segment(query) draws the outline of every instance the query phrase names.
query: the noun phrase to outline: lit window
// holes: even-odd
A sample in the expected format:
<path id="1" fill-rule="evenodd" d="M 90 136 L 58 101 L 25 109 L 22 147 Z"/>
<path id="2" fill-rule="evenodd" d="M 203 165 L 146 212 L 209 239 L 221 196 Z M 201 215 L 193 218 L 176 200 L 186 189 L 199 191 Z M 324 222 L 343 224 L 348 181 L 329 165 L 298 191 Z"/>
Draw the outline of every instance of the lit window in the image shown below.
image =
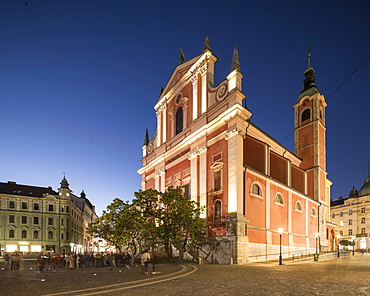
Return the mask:
<path id="1" fill-rule="evenodd" d="M 339 225 L 342 226 L 344 225 L 342 220 L 341 222 L 340 220 Z"/>
<path id="2" fill-rule="evenodd" d="M 352 235 L 352 229 L 349 229 L 348 231 L 348 235 Z"/>
<path id="3" fill-rule="evenodd" d="M 275 201 L 274 199 L 275 203 L 281 204 L 283 205 L 284 203 L 283 198 L 281 194 L 277 193 L 275 196 Z"/>

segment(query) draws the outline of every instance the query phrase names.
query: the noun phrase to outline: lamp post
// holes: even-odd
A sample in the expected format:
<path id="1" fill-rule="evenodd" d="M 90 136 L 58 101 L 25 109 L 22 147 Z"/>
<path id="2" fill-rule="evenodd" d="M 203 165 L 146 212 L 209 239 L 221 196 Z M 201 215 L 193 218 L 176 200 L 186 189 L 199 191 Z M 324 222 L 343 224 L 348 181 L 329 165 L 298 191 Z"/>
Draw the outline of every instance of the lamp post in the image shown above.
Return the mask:
<path id="1" fill-rule="evenodd" d="M 339 259 L 340 257 L 340 253 L 339 244 L 339 240 L 341 236 L 339 233 L 337 236 L 338 242 L 337 241 L 338 253 L 337 255 Z"/>
<path id="2" fill-rule="evenodd" d="M 280 235 L 280 250 L 279 261 L 279 265 L 282 265 L 282 234 L 284 230 L 284 228 L 278 228 L 278 231 Z"/>
<path id="3" fill-rule="evenodd" d="M 318 251 L 318 243 L 319 233 L 316 233 L 314 234 L 316 239 L 315 241 L 316 245 L 316 253 L 314 259 L 315 257 L 314 261 L 318 261 L 319 256 Z"/>
<path id="4" fill-rule="evenodd" d="M 353 245 L 352 246 L 352 254 L 354 257 L 355 243 L 355 236 L 352 236 Z"/>

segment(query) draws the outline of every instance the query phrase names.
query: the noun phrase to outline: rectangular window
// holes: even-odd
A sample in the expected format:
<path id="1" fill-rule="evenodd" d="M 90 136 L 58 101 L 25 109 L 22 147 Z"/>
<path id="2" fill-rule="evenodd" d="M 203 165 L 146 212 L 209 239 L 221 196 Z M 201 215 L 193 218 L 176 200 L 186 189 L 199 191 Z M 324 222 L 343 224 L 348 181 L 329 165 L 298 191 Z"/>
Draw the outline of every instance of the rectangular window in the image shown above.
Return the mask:
<path id="1" fill-rule="evenodd" d="M 366 229 L 365 228 L 361 228 L 361 234 L 366 234 Z"/>
<path id="2" fill-rule="evenodd" d="M 366 218 L 364 216 L 362 219 L 361 217 L 361 222 L 362 224 L 366 222 Z"/>
<path id="3" fill-rule="evenodd" d="M 183 172 L 183 175 L 186 176 L 190 175 L 190 171 L 191 173 L 190 168 L 187 168 L 189 169 L 185 169 Z"/>
<path id="4" fill-rule="evenodd" d="M 22 202 L 22 209 L 27 209 L 27 203 L 26 202 Z"/>
<path id="5" fill-rule="evenodd" d="M 48 225 L 53 225 L 53 218 L 48 218 Z"/>
<path id="6" fill-rule="evenodd" d="M 9 223 L 15 223 L 15 216 L 13 215 L 9 215 Z"/>
<path id="7" fill-rule="evenodd" d="M 26 224 L 27 222 L 27 216 L 22 216 L 22 224 Z"/>
<path id="8" fill-rule="evenodd" d="M 338 216 L 343 217 L 343 212 L 340 212 L 340 215 Z"/>
<path id="9" fill-rule="evenodd" d="M 344 231 L 340 230 L 340 235 L 343 236 L 343 232 Z"/>
<path id="10" fill-rule="evenodd" d="M 49 205 L 49 211 L 53 211 L 54 207 L 53 209 L 53 205 Z"/>
<path id="11" fill-rule="evenodd" d="M 33 207 L 35 211 L 38 211 L 39 209 L 39 204 L 38 203 L 34 203 L 34 207 Z"/>
<path id="12" fill-rule="evenodd" d="M 34 224 L 39 224 L 39 217 L 34 217 Z"/>
<path id="13" fill-rule="evenodd" d="M 216 192 L 221 190 L 221 170 L 217 171 L 215 171 L 214 174 L 214 191 Z"/>
<path id="14" fill-rule="evenodd" d="M 332 218 L 335 218 L 335 213 L 332 213 Z"/>
<path id="15" fill-rule="evenodd" d="M 165 184 L 166 185 L 168 186 L 171 182 L 171 177 L 168 177 L 167 179 L 166 177 Z"/>
<path id="16" fill-rule="evenodd" d="M 62 217 L 61 222 L 61 226 L 64 226 L 64 219 Z"/>
<path id="17" fill-rule="evenodd" d="M 348 235 L 352 235 L 352 229 L 349 229 L 348 231 Z"/>
<path id="18" fill-rule="evenodd" d="M 365 213 L 366 211 L 365 212 L 365 207 L 362 207 L 361 209 L 361 213 Z"/>
<path id="19" fill-rule="evenodd" d="M 14 201 L 10 201 L 9 204 L 9 208 L 15 208 L 15 202 Z"/>
<path id="20" fill-rule="evenodd" d="M 349 215 L 352 215 L 352 210 L 349 210 Z"/>
<path id="21" fill-rule="evenodd" d="M 352 219 L 349 219 L 348 224 L 348 225 L 352 225 Z"/>

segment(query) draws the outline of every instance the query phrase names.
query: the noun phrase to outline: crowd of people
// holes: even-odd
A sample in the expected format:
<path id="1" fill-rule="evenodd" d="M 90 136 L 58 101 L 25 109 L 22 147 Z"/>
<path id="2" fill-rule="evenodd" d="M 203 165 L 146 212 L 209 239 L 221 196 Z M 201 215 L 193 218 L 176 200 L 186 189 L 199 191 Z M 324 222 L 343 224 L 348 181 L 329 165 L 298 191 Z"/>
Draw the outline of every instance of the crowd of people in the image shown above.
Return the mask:
<path id="1" fill-rule="evenodd" d="M 105 253 L 95 253 L 87 254 L 89 253 L 80 254 L 76 253 L 64 254 L 61 255 L 53 253 L 40 254 L 37 258 L 37 266 L 39 272 L 43 272 L 46 266 L 55 271 L 58 270 L 69 270 L 86 268 L 91 267 L 103 267 L 107 268 L 118 267 L 126 267 L 130 269 L 133 259 L 131 255 L 127 252 L 123 254 Z M 18 270 L 22 259 L 21 255 L 18 253 L 11 253 L 13 254 L 6 253 L 4 256 L 4 270 Z"/>

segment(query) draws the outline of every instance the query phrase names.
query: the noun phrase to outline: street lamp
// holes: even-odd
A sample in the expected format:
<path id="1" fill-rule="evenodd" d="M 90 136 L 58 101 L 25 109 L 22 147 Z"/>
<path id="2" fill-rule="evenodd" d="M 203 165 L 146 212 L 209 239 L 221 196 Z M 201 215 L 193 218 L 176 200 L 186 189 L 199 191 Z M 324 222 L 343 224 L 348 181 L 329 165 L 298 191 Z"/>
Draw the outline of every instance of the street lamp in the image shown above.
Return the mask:
<path id="1" fill-rule="evenodd" d="M 337 255 L 339 259 L 340 257 L 340 253 L 339 244 L 339 240 L 341 236 L 340 234 L 337 235 L 338 243 L 337 241 L 338 250 L 338 254 Z"/>
<path id="2" fill-rule="evenodd" d="M 284 228 L 278 228 L 278 231 L 280 235 L 280 250 L 279 261 L 279 265 L 282 265 L 282 234 L 284 230 Z"/>
<path id="3" fill-rule="evenodd" d="M 318 251 L 318 243 L 319 233 L 316 233 L 314 234 L 316 238 L 315 244 L 316 242 L 316 253 L 314 259 L 315 257 L 314 261 L 318 261 L 319 256 Z"/>
<path id="4" fill-rule="evenodd" d="M 355 236 L 352 236 L 353 245 L 352 246 L 352 254 L 354 257 L 355 243 Z"/>

